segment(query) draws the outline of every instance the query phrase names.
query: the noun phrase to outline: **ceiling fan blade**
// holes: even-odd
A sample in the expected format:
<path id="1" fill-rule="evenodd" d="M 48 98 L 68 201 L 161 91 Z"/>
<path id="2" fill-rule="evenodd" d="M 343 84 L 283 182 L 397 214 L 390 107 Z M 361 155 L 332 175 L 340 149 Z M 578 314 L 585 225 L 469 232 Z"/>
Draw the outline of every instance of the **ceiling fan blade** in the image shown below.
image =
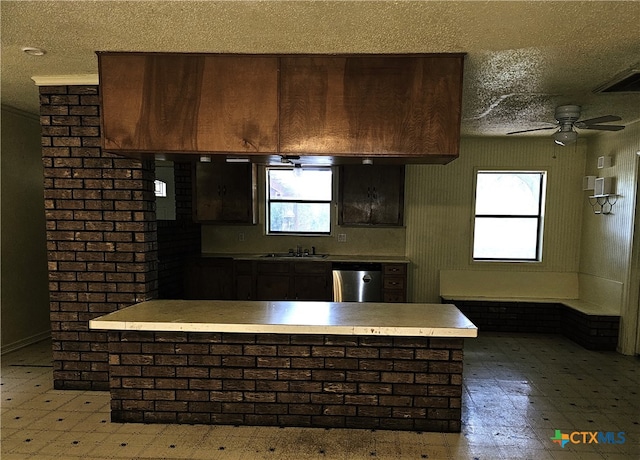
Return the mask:
<path id="1" fill-rule="evenodd" d="M 528 132 L 539 131 L 544 130 L 557 129 L 557 125 L 552 127 L 538 128 L 523 130 L 511 132 L 508 132 L 507 135 L 524 133 Z"/>
<path id="2" fill-rule="evenodd" d="M 585 125 L 601 123 L 617 121 L 621 121 L 621 117 L 613 115 L 606 115 L 604 116 L 598 117 L 585 120 L 581 120 L 577 122 L 576 121 L 576 126 L 581 127 L 580 125 Z"/>
<path id="3" fill-rule="evenodd" d="M 625 128 L 625 126 L 619 125 L 595 125 L 591 125 L 581 126 L 577 126 L 578 128 L 583 129 L 599 130 L 610 131 L 617 131 L 621 130 Z"/>

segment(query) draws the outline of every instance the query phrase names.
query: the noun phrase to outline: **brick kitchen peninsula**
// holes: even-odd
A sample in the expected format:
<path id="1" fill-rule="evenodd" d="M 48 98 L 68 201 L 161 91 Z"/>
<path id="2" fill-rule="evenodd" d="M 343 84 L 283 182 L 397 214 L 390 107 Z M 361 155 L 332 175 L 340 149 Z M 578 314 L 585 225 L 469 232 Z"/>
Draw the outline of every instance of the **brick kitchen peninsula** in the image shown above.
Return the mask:
<path id="1" fill-rule="evenodd" d="M 464 338 L 477 337 L 477 329 L 454 305 L 314 302 L 285 302 L 151 300 L 92 320 L 89 328 L 108 331 L 109 365 L 112 421 L 121 422 L 334 427 L 459 432 L 461 428 L 461 405 Z"/>

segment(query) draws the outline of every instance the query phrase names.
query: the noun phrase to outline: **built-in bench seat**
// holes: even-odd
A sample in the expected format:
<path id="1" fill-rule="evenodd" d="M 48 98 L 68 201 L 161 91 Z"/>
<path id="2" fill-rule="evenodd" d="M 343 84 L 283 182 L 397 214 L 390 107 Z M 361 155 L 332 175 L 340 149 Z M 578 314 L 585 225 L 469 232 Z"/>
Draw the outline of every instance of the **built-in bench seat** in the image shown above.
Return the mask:
<path id="1" fill-rule="evenodd" d="M 622 283 L 582 274 L 567 272 L 528 272 L 464 270 L 441 270 L 440 275 L 440 297 L 443 302 L 454 304 L 482 331 L 561 333 L 590 350 L 615 350 L 617 346 L 622 292 Z"/>

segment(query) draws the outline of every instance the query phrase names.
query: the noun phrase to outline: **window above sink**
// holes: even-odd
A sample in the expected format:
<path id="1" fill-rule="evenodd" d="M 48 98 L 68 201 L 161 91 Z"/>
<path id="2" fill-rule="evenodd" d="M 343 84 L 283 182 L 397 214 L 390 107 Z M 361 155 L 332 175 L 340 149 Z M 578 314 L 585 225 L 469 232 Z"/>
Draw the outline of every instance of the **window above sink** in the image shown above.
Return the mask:
<path id="1" fill-rule="evenodd" d="M 267 215 L 266 222 L 266 234 L 271 235 L 329 235 L 331 231 L 332 173 L 331 167 L 319 168 L 304 168 L 298 165 L 294 167 L 266 167 L 266 183 L 267 187 L 266 202 Z"/>

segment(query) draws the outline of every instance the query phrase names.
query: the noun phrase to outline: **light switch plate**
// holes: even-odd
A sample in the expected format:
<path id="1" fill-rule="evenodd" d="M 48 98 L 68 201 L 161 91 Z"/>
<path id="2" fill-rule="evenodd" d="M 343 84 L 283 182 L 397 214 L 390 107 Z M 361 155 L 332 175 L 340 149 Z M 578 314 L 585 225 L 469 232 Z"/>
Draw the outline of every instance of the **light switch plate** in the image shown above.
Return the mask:
<path id="1" fill-rule="evenodd" d="M 337 239 L 338 242 L 342 242 L 343 243 L 347 241 L 347 235 L 343 233 L 339 233 L 341 234 L 338 234 Z"/>

